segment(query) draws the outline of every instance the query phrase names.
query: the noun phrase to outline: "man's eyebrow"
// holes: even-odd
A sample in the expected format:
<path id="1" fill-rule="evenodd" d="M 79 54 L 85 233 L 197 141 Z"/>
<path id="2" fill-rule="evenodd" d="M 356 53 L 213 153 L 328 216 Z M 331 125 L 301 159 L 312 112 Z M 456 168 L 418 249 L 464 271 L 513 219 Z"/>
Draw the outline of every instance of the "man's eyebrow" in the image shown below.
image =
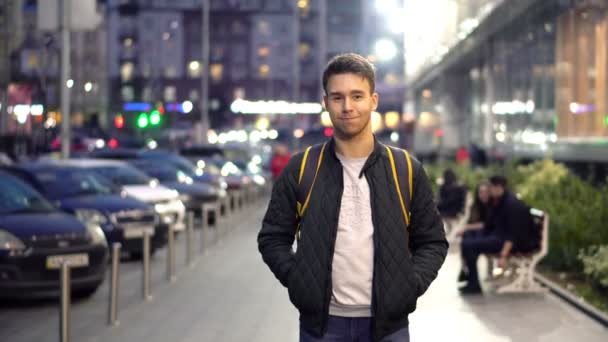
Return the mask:
<path id="1" fill-rule="evenodd" d="M 362 90 L 351 90 L 349 94 L 354 95 L 358 95 L 363 94 L 366 92 Z M 334 91 L 336 92 L 330 92 L 329 95 L 331 96 L 342 95 L 345 93 Z"/>

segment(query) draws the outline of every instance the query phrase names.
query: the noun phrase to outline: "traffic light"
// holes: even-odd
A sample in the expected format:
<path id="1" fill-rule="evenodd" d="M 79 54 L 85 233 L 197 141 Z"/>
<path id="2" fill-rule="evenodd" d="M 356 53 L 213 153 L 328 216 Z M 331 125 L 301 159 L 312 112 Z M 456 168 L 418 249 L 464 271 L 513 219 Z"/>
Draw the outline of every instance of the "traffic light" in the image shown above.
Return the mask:
<path id="1" fill-rule="evenodd" d="M 149 124 L 149 120 L 147 114 L 143 112 L 141 112 L 138 117 L 137 122 L 137 127 L 140 128 L 146 128 Z"/>
<path id="2" fill-rule="evenodd" d="M 117 129 L 120 129 L 124 127 L 124 118 L 123 116 L 119 114 L 120 115 L 116 115 L 114 119 L 114 124 Z"/>
<path id="3" fill-rule="evenodd" d="M 161 120 L 161 116 L 158 110 L 154 110 L 150 113 L 149 120 L 149 121 L 152 126 L 156 126 L 160 124 Z"/>

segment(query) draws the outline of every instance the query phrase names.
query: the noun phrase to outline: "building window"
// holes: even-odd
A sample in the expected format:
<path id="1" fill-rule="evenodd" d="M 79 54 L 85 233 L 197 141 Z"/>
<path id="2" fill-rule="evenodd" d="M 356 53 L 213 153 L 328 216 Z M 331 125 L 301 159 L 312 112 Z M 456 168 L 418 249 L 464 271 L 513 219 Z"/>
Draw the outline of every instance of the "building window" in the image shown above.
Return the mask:
<path id="1" fill-rule="evenodd" d="M 164 68 L 164 75 L 167 79 L 168 78 L 172 79 L 177 77 L 177 69 L 174 65 L 170 65 Z"/>
<path id="2" fill-rule="evenodd" d="M 142 99 L 144 102 L 148 102 L 152 101 L 152 89 L 149 87 L 144 87 L 142 91 Z"/>
<path id="3" fill-rule="evenodd" d="M 199 99 L 199 92 L 195 89 L 191 89 L 189 93 L 189 100 L 193 102 L 198 101 Z"/>
<path id="4" fill-rule="evenodd" d="M 261 20 L 257 22 L 257 30 L 260 34 L 265 35 L 270 35 L 271 33 L 271 29 L 270 24 L 268 21 L 264 20 Z"/>
<path id="5" fill-rule="evenodd" d="M 258 49 L 258 55 L 261 57 L 268 57 L 270 53 L 270 51 L 269 47 L 265 46 L 263 46 Z"/>
<path id="6" fill-rule="evenodd" d="M 133 77 L 134 68 L 134 64 L 130 62 L 126 62 L 122 64 L 120 72 L 121 76 L 121 80 L 124 82 L 131 81 Z"/>
<path id="7" fill-rule="evenodd" d="M 121 96 L 123 101 L 125 102 L 129 102 L 134 100 L 134 90 L 132 86 L 123 86 L 121 89 Z"/>
<path id="8" fill-rule="evenodd" d="M 172 102 L 176 101 L 176 87 L 174 86 L 166 86 L 164 89 L 164 100 L 167 102 Z"/>
<path id="9" fill-rule="evenodd" d="M 305 60 L 309 57 L 311 53 L 310 54 L 311 49 L 310 44 L 306 43 L 300 43 L 299 46 L 299 55 L 300 59 Z"/>
<path id="10" fill-rule="evenodd" d="M 141 67 L 141 72 L 143 77 L 145 78 L 149 78 L 151 75 L 151 69 L 152 69 L 150 64 L 148 63 L 143 63 Z"/>
<path id="11" fill-rule="evenodd" d="M 236 35 L 242 34 L 245 32 L 245 28 L 242 22 L 238 20 L 235 20 L 232 24 L 232 33 Z"/>
<path id="12" fill-rule="evenodd" d="M 263 78 L 267 78 L 269 75 L 270 71 L 270 67 L 266 64 L 263 64 L 259 66 L 258 71 L 259 76 L 260 76 Z"/>
<path id="13" fill-rule="evenodd" d="M 213 81 L 217 82 L 221 81 L 223 74 L 223 65 L 221 64 L 211 64 L 210 67 L 210 75 Z"/>

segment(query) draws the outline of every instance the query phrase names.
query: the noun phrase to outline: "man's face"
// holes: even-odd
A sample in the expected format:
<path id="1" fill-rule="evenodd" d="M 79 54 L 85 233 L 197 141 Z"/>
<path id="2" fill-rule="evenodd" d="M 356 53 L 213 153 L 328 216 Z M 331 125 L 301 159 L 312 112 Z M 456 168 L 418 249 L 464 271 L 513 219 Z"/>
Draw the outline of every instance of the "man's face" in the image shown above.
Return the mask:
<path id="1" fill-rule="evenodd" d="M 378 101 L 378 93 L 371 93 L 371 88 L 369 82 L 362 76 L 351 73 L 332 75 L 328 80 L 326 88 L 327 93 L 324 97 L 325 106 L 330 115 L 335 134 L 338 138 L 345 139 L 351 139 L 367 132 L 371 133 L 371 112 L 376 109 Z"/>
<path id="2" fill-rule="evenodd" d="M 495 185 L 491 184 L 490 187 L 490 193 L 492 198 L 495 199 L 499 199 L 504 193 L 504 187 L 503 187 L 500 185 Z"/>

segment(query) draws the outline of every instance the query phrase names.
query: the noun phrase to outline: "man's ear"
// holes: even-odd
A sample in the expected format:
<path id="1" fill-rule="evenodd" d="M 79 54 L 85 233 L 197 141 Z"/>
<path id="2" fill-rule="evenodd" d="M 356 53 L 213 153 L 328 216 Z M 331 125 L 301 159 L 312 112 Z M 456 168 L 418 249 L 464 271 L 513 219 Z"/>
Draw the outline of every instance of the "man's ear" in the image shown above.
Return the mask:
<path id="1" fill-rule="evenodd" d="M 327 104 L 327 100 L 328 100 L 326 95 L 323 95 L 322 100 L 322 105 L 324 110 L 327 110 L 328 105 Z"/>
<path id="2" fill-rule="evenodd" d="M 375 91 L 372 95 L 372 104 L 373 102 L 372 109 L 375 111 L 377 109 L 379 100 L 379 94 L 376 92 Z"/>

